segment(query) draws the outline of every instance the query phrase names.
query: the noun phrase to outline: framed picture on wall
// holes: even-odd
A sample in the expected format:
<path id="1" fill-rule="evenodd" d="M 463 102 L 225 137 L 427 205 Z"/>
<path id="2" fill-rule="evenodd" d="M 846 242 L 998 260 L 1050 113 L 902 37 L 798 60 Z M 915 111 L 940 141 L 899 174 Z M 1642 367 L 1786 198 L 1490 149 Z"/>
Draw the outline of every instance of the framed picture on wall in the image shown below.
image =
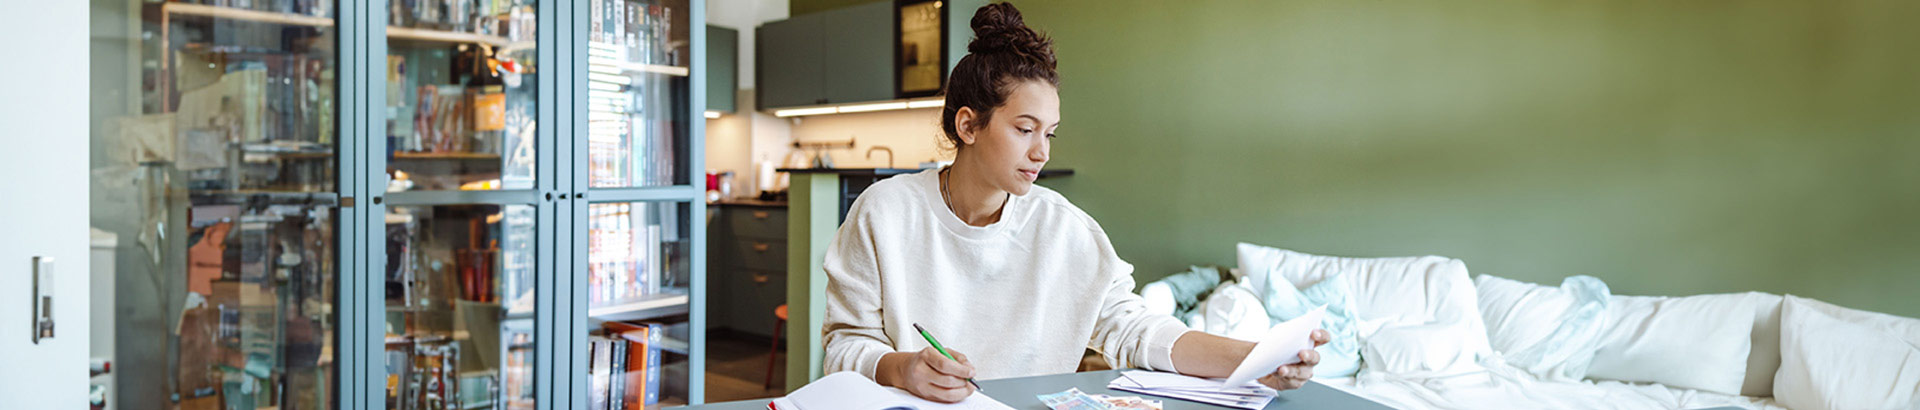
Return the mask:
<path id="1" fill-rule="evenodd" d="M 947 20 L 943 0 L 896 0 L 894 17 L 896 98 L 911 98 L 938 95 L 945 83 L 947 54 Z"/>

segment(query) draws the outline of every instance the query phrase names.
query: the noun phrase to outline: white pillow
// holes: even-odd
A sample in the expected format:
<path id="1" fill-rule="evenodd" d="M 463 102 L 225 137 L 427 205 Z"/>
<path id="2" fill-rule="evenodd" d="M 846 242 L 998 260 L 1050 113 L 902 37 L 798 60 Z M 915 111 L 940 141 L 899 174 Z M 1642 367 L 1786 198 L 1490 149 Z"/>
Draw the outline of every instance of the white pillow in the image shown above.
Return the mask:
<path id="1" fill-rule="evenodd" d="M 1271 320 L 1264 305 L 1247 285 L 1236 282 L 1227 282 L 1220 285 L 1207 297 L 1201 310 L 1204 311 L 1204 331 L 1211 334 L 1249 341 L 1259 341 L 1271 326 Z"/>
<path id="2" fill-rule="evenodd" d="M 1608 311 L 1612 321 L 1602 336 L 1604 342 L 1594 356 L 1587 378 L 1660 383 L 1670 386 L 1733 395 L 1741 393 L 1745 378 L 1756 306 L 1765 299 L 1763 294 L 1747 293 L 1674 297 L 1614 296 Z"/>
<path id="3" fill-rule="evenodd" d="M 1760 397 L 1770 397 L 1774 395 L 1773 386 L 1776 374 L 1781 364 L 1781 313 L 1783 296 L 1756 292 L 1757 295 L 1753 328 L 1751 332 L 1751 350 L 1748 358 L 1747 373 L 1741 391 L 1741 396 Z"/>
<path id="4" fill-rule="evenodd" d="M 1459 330 L 1451 325 L 1438 324 L 1383 327 L 1367 338 L 1362 349 L 1364 371 L 1359 374 L 1365 377 L 1373 377 L 1380 373 L 1406 378 L 1439 378 L 1452 374 L 1477 371 L 1482 368 L 1472 361 L 1462 362 L 1474 358 L 1464 353 L 1469 350 L 1466 339 L 1459 337 Z"/>
<path id="5" fill-rule="evenodd" d="M 1782 362 L 1775 380 L 1774 395 L 1778 403 L 1799 410 L 1842 409 L 1920 409 L 1920 338 L 1910 332 L 1920 328 L 1920 321 L 1867 312 L 1856 311 L 1788 295 L 1782 309 Z"/>
<path id="6" fill-rule="evenodd" d="M 1309 287 L 1334 274 L 1346 274 L 1355 304 L 1354 310 L 1361 323 L 1359 330 L 1364 368 L 1453 370 L 1465 367 L 1477 367 L 1478 359 L 1490 356 L 1492 352 L 1479 309 L 1475 290 L 1464 263 L 1456 259 L 1440 257 L 1350 258 L 1314 255 L 1242 243 L 1237 246 L 1240 268 L 1250 281 L 1285 279 L 1297 288 Z M 1379 346 L 1367 346 L 1376 331 L 1401 326 L 1428 326 L 1419 332 L 1458 347 L 1449 351 L 1437 351 L 1417 343 L 1392 343 Z M 1394 354 L 1395 349 L 1421 349 L 1420 354 Z M 1262 289 L 1265 283 L 1253 283 L 1253 289 Z M 1419 360 L 1417 364 L 1399 360 Z"/>
<path id="7" fill-rule="evenodd" d="M 1548 287 L 1487 275 L 1479 275 L 1475 279 L 1479 303 L 1489 334 L 1490 342 L 1495 351 L 1500 352 L 1506 362 L 1541 377 L 1556 380 L 1578 380 L 1584 378 L 1596 352 L 1604 340 L 1600 336 L 1609 323 L 1607 313 L 1610 291 L 1604 282 L 1589 276 L 1576 276 L 1565 279 L 1559 287 Z"/>
<path id="8" fill-rule="evenodd" d="M 1920 343 L 1920 319 L 1910 318 L 1875 312 L 1853 309 L 1831 304 L 1817 300 L 1789 295 L 1785 298 L 1796 301 L 1805 307 L 1818 310 L 1834 318 L 1842 321 L 1864 325 L 1888 332 L 1901 339 Z"/>

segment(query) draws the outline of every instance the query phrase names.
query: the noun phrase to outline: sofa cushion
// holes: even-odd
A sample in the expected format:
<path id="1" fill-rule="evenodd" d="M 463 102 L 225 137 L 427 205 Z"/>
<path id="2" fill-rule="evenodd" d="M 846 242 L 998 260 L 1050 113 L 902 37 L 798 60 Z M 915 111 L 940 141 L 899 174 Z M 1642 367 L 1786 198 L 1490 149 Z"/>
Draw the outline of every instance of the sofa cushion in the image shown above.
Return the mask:
<path id="1" fill-rule="evenodd" d="M 1610 324 L 1602 334 L 1602 346 L 1595 353 L 1587 378 L 1656 383 L 1725 394 L 1739 394 L 1743 388 L 1750 351 L 1755 308 L 1764 299 L 1758 293 L 1704 295 L 1679 297 L 1614 296 L 1609 308 Z"/>
<path id="2" fill-rule="evenodd" d="M 1920 407 L 1920 334 L 1920 320 L 1853 310 L 1787 295 L 1781 311 L 1781 366 L 1775 378 L 1774 397 L 1779 403 L 1798 410 L 1849 409 L 1910 409 Z"/>
<path id="3" fill-rule="evenodd" d="M 1603 281 L 1589 276 L 1576 276 L 1565 279 L 1559 287 L 1548 287 L 1487 275 L 1480 275 L 1475 278 L 1480 308 L 1486 324 L 1491 345 L 1507 363 L 1541 377 L 1556 380 L 1579 380 L 1585 377 L 1595 354 L 1603 340 L 1600 336 L 1609 323 L 1607 313 L 1611 292 Z"/>

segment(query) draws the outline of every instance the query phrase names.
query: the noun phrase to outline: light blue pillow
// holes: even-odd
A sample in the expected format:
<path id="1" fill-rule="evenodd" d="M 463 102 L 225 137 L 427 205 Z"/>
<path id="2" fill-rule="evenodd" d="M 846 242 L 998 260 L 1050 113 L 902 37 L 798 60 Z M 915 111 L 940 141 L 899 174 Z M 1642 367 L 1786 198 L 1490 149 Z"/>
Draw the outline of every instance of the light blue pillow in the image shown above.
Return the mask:
<path id="1" fill-rule="evenodd" d="M 1330 276 L 1302 291 L 1283 278 L 1272 277 L 1260 282 L 1263 289 L 1254 289 L 1264 305 L 1274 325 L 1300 316 L 1321 305 L 1326 305 L 1326 312 L 1321 327 L 1331 335 L 1330 342 L 1316 349 L 1320 353 L 1321 361 L 1314 369 L 1314 377 L 1350 377 L 1355 375 L 1361 366 L 1360 343 L 1357 334 L 1358 320 L 1354 301 L 1348 283 L 1347 274 L 1341 273 Z"/>

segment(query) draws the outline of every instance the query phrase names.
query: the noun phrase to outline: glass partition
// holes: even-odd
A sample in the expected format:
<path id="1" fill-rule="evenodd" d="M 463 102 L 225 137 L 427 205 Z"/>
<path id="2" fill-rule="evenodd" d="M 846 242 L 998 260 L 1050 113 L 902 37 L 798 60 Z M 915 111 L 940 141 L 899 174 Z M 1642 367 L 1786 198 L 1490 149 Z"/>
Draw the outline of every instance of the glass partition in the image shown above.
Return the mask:
<path id="1" fill-rule="evenodd" d="M 112 371 L 96 380 L 96 405 L 107 408 L 325 409 L 338 406 L 336 359 L 339 194 L 337 182 L 339 49 L 333 1 L 175 2 L 121 1 L 92 3 L 91 45 L 91 216 L 98 252 L 112 255 L 93 269 L 109 271 L 116 297 L 92 302 L 94 309 L 109 311 L 114 331 L 95 344 L 94 357 L 110 362 Z"/>

